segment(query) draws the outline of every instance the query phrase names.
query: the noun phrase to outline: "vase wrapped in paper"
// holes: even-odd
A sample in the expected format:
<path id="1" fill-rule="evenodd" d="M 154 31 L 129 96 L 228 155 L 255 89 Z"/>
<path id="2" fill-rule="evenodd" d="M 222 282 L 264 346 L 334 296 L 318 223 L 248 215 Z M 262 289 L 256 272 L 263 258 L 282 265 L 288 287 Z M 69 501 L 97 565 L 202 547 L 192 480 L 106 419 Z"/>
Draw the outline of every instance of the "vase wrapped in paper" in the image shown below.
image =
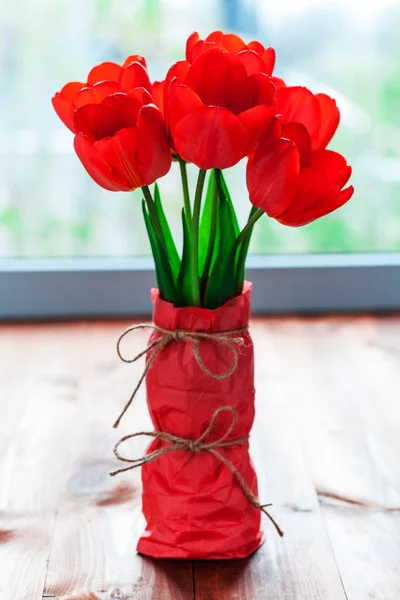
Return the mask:
<path id="1" fill-rule="evenodd" d="M 151 83 L 143 57 L 130 55 L 122 65 L 106 62 L 93 68 L 85 83 L 69 82 L 52 100 L 57 114 L 75 135 L 74 144 L 78 157 L 93 180 L 110 191 L 129 191 L 141 187 L 143 214 L 154 259 L 158 288 L 152 290 L 153 322 L 133 326 L 121 335 L 118 345 L 119 357 L 127 363 L 145 357 L 143 374 L 114 426 L 118 425 L 126 410 L 134 410 L 134 396 L 145 380 L 148 406 L 155 430 L 135 432 L 121 439 L 114 451 L 122 463 L 118 473 L 142 466 L 143 510 L 147 526 L 138 543 L 138 552 L 158 558 L 212 559 L 241 558 L 253 553 L 262 543 L 261 515 L 266 514 L 281 536 L 282 531 L 267 510 L 266 499 L 259 499 L 256 476 L 249 454 L 249 438 L 254 418 L 254 395 L 253 346 L 249 330 L 251 284 L 245 281 L 245 264 L 254 225 L 264 214 L 288 226 L 304 226 L 347 203 L 353 192 L 352 186 L 345 187 L 352 171 L 341 154 L 325 149 L 339 125 L 339 112 L 334 100 L 323 93 L 314 94 L 305 87 L 287 85 L 272 74 L 276 53 L 258 42 L 244 43 L 237 35 L 214 32 L 202 41 L 196 32 L 187 39 L 186 58 L 171 66 L 164 81 Z M 182 180 L 182 210 L 183 248 L 178 251 L 164 211 L 161 190 L 156 181 L 172 168 L 179 168 Z M 246 181 L 252 206 L 247 223 L 240 228 L 223 171 L 246 159 Z M 123 338 L 138 328 L 149 328 L 149 345 L 132 358 L 124 355 Z M 143 457 L 133 458 L 124 453 L 124 441 L 136 436 L 148 436 L 150 443 Z M 195 164 L 199 170 L 194 187 L 188 182 L 187 163 Z"/>

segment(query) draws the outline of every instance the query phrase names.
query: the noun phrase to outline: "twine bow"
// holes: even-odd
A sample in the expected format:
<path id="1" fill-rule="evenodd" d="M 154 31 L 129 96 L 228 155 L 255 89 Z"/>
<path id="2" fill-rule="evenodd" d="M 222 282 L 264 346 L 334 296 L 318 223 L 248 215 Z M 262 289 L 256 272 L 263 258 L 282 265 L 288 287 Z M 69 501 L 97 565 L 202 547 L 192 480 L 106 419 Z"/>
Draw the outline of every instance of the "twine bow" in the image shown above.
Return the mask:
<path id="1" fill-rule="evenodd" d="M 148 359 L 144 370 L 136 386 L 129 399 L 112 427 L 117 428 L 123 416 L 130 406 L 141 385 L 158 354 L 163 348 L 173 341 L 180 342 L 190 342 L 192 345 L 194 357 L 202 371 L 213 379 L 222 380 L 231 376 L 237 368 L 239 358 L 236 346 L 245 344 L 243 337 L 231 337 L 246 331 L 247 327 L 235 330 L 217 333 L 211 333 L 180 330 L 167 330 L 150 323 L 142 323 L 130 327 L 123 332 L 120 336 L 117 343 L 117 352 L 120 359 L 126 363 L 132 363 L 153 350 Z M 233 361 L 231 366 L 228 370 L 221 374 L 213 373 L 204 363 L 200 355 L 199 348 L 202 340 L 212 340 L 225 346 L 231 351 Z M 162 335 L 150 344 L 142 351 L 131 359 L 128 359 L 123 356 L 120 348 L 121 342 L 127 334 L 138 329 L 152 329 Z"/>
<path id="2" fill-rule="evenodd" d="M 231 461 L 221 454 L 217 449 L 241 444 L 248 441 L 248 436 L 228 441 L 227 439 L 235 428 L 237 421 L 237 411 L 231 406 L 225 406 L 217 409 L 214 413 L 209 425 L 201 435 L 196 439 L 185 438 L 166 432 L 159 431 L 145 432 L 144 431 L 124 436 L 117 443 L 114 448 L 114 453 L 118 460 L 129 463 L 129 466 L 118 469 L 110 473 L 111 476 L 134 469 L 154 461 L 167 453 L 179 450 L 185 450 L 190 452 L 197 453 L 206 451 L 211 453 L 229 469 L 235 477 L 240 485 L 246 497 L 253 506 L 263 512 L 270 519 L 281 538 L 284 534 L 273 518 L 266 509 L 272 504 L 261 505 L 258 499 L 249 488 L 241 474 Z M 139 436 L 146 436 L 155 438 L 165 443 L 166 445 L 140 458 L 134 459 L 126 458 L 119 453 L 119 448 L 121 444 L 128 440 Z M 215 424 L 219 414 L 226 411 L 230 412 L 232 416 L 232 421 L 226 431 L 220 438 L 213 442 L 207 442 L 206 439 L 215 428 Z"/>

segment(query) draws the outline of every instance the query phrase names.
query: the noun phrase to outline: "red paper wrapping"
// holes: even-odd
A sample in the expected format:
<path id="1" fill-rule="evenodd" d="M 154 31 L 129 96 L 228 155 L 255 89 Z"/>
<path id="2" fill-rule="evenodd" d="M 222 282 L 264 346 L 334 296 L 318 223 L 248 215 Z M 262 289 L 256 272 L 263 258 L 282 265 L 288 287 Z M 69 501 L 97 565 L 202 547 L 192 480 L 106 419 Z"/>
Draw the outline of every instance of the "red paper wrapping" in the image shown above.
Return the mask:
<path id="1" fill-rule="evenodd" d="M 234 475 L 218 458 L 206 451 L 195 453 L 180 449 L 166 454 L 142 467 L 143 492 L 143 512 L 148 525 L 136 548 L 140 553 L 158 558 L 197 559 L 243 558 L 254 552 L 263 542 L 260 526 L 260 511 L 251 504 Z M 147 400 L 155 430 L 172 433 L 182 437 L 196 439 L 206 430 L 216 409 L 223 406 L 232 406 L 237 412 L 237 423 L 227 441 L 249 436 L 254 418 L 254 390 L 253 345 L 250 335 L 247 331 L 239 335 L 244 337 L 244 344 L 237 347 L 239 358 L 237 369 L 230 377 L 220 380 L 212 378 L 201 370 L 194 356 L 192 343 L 183 341 L 171 342 L 159 352 L 146 376 Z M 157 290 L 151 291 L 154 305 L 153 318 L 155 325 L 164 329 L 216 333 L 239 329 L 248 325 L 251 310 L 250 297 L 251 284 L 247 283 L 241 296 L 228 301 L 225 305 L 214 310 L 191 307 L 177 308 L 160 298 Z M 235 445 L 218 449 L 238 470 L 253 493 L 258 496 L 256 475 L 249 454 L 248 441 Z M 221 375 L 232 367 L 233 357 L 228 347 L 211 339 L 200 341 L 200 354 L 204 364 L 212 371 Z M 233 416 L 225 411 L 219 414 L 215 428 L 206 441 L 216 440 L 226 432 Z M 147 454 L 162 447 L 164 443 L 156 438 L 147 449 Z M 150 338 L 150 343 L 160 336 L 155 331 Z"/>

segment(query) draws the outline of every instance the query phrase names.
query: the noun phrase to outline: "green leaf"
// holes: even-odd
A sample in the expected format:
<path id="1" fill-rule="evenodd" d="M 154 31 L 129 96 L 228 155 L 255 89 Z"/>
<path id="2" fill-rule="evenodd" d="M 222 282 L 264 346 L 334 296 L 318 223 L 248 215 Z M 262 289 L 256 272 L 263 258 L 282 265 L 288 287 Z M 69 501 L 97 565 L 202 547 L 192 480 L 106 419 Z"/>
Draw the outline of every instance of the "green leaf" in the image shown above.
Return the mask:
<path id="1" fill-rule="evenodd" d="M 226 194 L 219 194 L 220 213 L 219 226 L 219 243 L 217 257 L 213 267 L 211 273 L 207 286 L 205 297 L 205 307 L 213 309 L 222 305 L 228 300 L 235 296 L 235 264 L 236 258 L 235 245 L 237 236 L 235 222 L 237 223 L 236 216 L 232 204 L 226 196 Z"/>
<path id="2" fill-rule="evenodd" d="M 180 265 L 180 258 L 165 214 L 163 209 L 159 189 L 157 183 L 155 183 L 154 192 L 154 199 L 157 213 L 166 245 L 169 261 L 171 265 L 173 276 L 174 274 L 175 279 L 178 277 Z"/>
<path id="3" fill-rule="evenodd" d="M 212 211 L 212 204 L 215 176 L 215 172 L 213 169 L 210 173 L 208 184 L 207 191 L 202 214 L 199 232 L 199 272 L 203 274 L 206 258 L 210 238 Z M 219 230 L 217 226 L 217 236 L 219 236 Z M 217 245 L 215 243 L 214 250 Z"/>
<path id="4" fill-rule="evenodd" d="M 239 224 L 237 218 L 228 188 L 223 175 L 222 171 L 218 170 L 216 171 L 217 183 L 220 195 L 223 195 L 230 208 L 232 219 L 232 223 L 235 232 L 235 236 L 238 237 L 240 230 Z"/>
<path id="5" fill-rule="evenodd" d="M 155 264 L 157 282 L 160 292 L 162 298 L 169 302 L 176 303 L 180 301 L 181 295 L 175 284 L 168 258 L 165 256 L 165 252 L 160 247 L 160 243 L 157 237 L 147 211 L 144 199 L 142 202 L 142 208 L 145 222 L 151 246 Z"/>
<path id="6" fill-rule="evenodd" d="M 191 242 L 190 229 L 184 208 L 182 210 L 183 240 L 182 259 L 178 279 L 178 284 L 182 297 L 182 302 L 179 306 L 190 306 L 193 304 L 191 280 Z"/>
<path id="7" fill-rule="evenodd" d="M 200 257 L 201 291 L 202 305 L 204 302 L 209 277 L 218 255 L 220 233 L 219 224 L 219 210 L 220 204 L 215 170 L 213 170 L 210 175 L 209 183 L 202 218 L 200 230 L 200 248 L 199 253 Z"/>

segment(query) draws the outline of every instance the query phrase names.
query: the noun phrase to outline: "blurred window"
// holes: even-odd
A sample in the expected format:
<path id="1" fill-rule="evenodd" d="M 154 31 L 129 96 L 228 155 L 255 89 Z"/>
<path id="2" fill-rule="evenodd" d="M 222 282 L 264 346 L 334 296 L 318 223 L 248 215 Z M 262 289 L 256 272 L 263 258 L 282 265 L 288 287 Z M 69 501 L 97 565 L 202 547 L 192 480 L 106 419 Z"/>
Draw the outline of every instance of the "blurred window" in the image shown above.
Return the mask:
<path id="1" fill-rule="evenodd" d="M 104 60 L 121 61 L 129 54 L 138 53 L 146 56 L 152 79 L 162 79 L 169 65 L 182 57 L 186 38 L 195 29 L 203 36 L 215 29 L 235 31 L 249 41 L 256 38 L 277 50 L 276 74 L 291 84 L 306 85 L 315 92 L 327 92 L 336 98 L 342 113 L 342 124 L 330 147 L 343 153 L 353 168 L 352 182 L 356 190 L 353 199 L 339 211 L 305 228 L 288 229 L 265 217 L 256 229 L 252 246 L 253 253 L 367 252 L 399 251 L 400 244 L 400 1 L 378 0 L 359 1 L 281 0 L 274 2 L 250 0 L 117 0 L 71 0 L 64 2 L 49 0 L 14 0 L 3 4 L 0 17 L 0 156 L 0 257 L 21 257 L 140 256 L 150 253 L 140 208 L 140 193 L 116 194 L 104 191 L 90 180 L 72 150 L 72 135 L 57 118 L 50 103 L 51 96 L 69 80 L 82 80 L 93 65 Z M 174 168 L 160 183 L 165 205 L 178 241 L 181 235 L 179 209 L 182 202 L 178 169 Z M 240 220 L 245 221 L 249 207 L 243 162 L 227 173 Z"/>

